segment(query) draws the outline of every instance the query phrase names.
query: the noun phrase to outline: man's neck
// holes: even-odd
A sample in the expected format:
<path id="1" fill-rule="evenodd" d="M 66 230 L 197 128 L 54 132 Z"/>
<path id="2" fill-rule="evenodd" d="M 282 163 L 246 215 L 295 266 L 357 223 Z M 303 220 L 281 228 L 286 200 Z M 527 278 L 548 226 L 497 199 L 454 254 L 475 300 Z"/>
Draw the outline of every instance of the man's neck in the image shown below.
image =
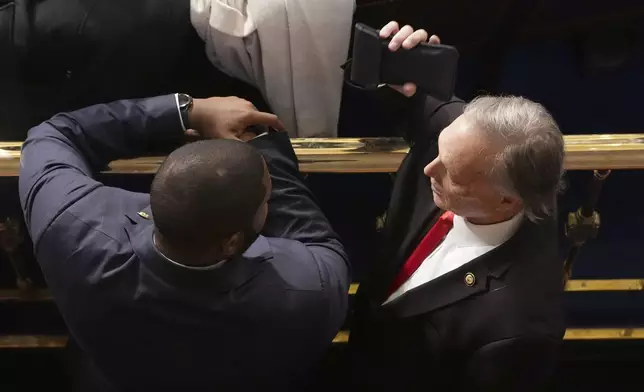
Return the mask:
<path id="1" fill-rule="evenodd" d="M 174 249 L 166 244 L 162 235 L 155 231 L 153 235 L 153 242 L 158 251 L 166 258 L 177 264 L 178 264 L 188 267 L 198 267 L 196 268 L 212 266 L 226 259 L 216 257 L 209 257 L 209 252 L 192 249 L 185 251 Z"/>
<path id="2" fill-rule="evenodd" d="M 510 212 L 495 214 L 487 216 L 481 217 L 464 217 L 467 221 L 475 225 L 490 225 L 499 223 L 507 221 L 511 219 L 517 215 L 521 211 L 510 211 Z"/>

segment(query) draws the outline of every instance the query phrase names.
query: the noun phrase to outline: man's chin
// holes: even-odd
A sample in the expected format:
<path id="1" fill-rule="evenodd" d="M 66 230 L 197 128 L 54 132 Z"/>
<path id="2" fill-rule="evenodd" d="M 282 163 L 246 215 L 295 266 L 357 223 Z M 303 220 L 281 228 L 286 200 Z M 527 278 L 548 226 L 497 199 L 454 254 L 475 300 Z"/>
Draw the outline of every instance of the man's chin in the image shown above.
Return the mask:
<path id="1" fill-rule="evenodd" d="M 436 206 L 441 209 L 445 210 L 446 204 L 447 203 L 444 203 L 440 195 L 434 192 L 433 193 L 433 200 Z"/>

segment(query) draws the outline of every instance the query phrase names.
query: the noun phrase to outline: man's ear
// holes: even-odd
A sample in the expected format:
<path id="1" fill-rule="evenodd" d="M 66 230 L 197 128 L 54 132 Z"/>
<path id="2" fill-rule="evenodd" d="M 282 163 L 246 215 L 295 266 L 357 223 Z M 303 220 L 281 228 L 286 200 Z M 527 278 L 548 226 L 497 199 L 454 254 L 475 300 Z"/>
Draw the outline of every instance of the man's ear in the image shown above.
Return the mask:
<path id="1" fill-rule="evenodd" d="M 510 211 L 521 210 L 523 207 L 523 203 L 521 199 L 515 196 L 511 195 L 503 195 L 502 198 L 500 208 L 503 211 Z"/>
<path id="2" fill-rule="evenodd" d="M 221 249 L 223 258 L 229 258 L 237 255 L 238 251 L 244 243 L 244 236 L 242 232 L 237 232 L 229 237 L 223 241 Z"/>

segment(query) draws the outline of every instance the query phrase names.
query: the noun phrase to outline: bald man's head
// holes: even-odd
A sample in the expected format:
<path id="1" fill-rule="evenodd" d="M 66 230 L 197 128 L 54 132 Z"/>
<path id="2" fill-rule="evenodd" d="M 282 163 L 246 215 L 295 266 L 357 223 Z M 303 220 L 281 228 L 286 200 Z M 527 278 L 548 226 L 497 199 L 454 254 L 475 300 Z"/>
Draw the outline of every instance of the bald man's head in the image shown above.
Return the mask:
<path id="1" fill-rule="evenodd" d="M 254 147 L 242 142 L 222 139 L 201 141 L 188 144 L 172 152 L 162 164 L 153 181 L 150 194 L 152 212 L 157 231 L 162 239 L 164 248 L 180 253 L 181 249 L 195 251 L 202 249 L 206 252 L 212 251 L 213 247 L 223 254 L 222 258 L 231 257 L 231 253 L 243 252 L 263 226 L 266 214 L 266 204 L 270 190 L 270 179 L 262 156 Z"/>

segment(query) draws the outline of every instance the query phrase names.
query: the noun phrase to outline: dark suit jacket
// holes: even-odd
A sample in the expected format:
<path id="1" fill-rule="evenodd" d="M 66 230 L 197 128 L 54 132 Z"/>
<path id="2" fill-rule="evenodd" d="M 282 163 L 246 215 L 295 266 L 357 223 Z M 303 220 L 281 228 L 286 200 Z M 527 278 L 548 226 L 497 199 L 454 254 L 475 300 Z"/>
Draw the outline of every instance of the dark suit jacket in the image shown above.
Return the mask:
<path id="1" fill-rule="evenodd" d="M 0 0 L 0 105 L 0 140 L 23 141 L 29 129 L 57 113 L 69 111 L 95 104 L 119 99 L 160 95 L 180 91 L 199 97 L 237 95 L 252 101 L 261 110 L 269 109 L 257 89 L 226 75 L 213 66 L 206 56 L 203 43 L 190 22 L 190 0 L 112 0 L 106 1 L 84 0 Z"/>
<path id="2" fill-rule="evenodd" d="M 387 297 L 387 290 L 404 262 L 441 212 L 433 202 L 429 181 L 423 174 L 423 167 L 437 156 L 437 134 L 462 113 L 464 103 L 456 99 L 446 103 L 430 98 L 416 97 L 403 104 L 400 115 L 404 116 L 403 132 L 413 145 L 397 174 L 384 231 L 384 246 L 371 276 L 361 284 L 356 300 L 355 318 L 350 340 L 350 348 L 357 382 L 368 390 L 479 391 L 522 391 L 541 390 L 548 379 L 556 360 L 557 349 L 564 332 L 562 304 L 562 264 L 558 257 L 556 222 L 548 219 L 535 224 L 525 220 L 515 235 L 503 245 L 449 273 L 408 292 L 402 297 L 385 306 L 381 305 Z M 472 272 L 477 279 L 471 288 L 464 281 L 465 274 Z M 388 101 L 387 107 L 397 107 L 396 103 Z"/>
<path id="3" fill-rule="evenodd" d="M 330 344 L 346 315 L 349 266 L 342 246 L 299 175 L 296 158 L 286 133 L 273 133 L 249 142 L 264 154 L 274 185 L 264 232 L 241 257 L 225 262 L 220 268 L 196 272 L 167 262 L 156 250 L 152 242 L 153 220 L 138 212 L 149 212 L 149 195 L 105 186 L 92 177 L 112 160 L 152 153 L 167 153 L 184 138 L 173 95 L 134 101 L 123 101 L 91 107 L 68 114 L 61 114 L 31 130 L 22 150 L 19 194 L 28 228 L 34 243 L 35 254 L 56 302 L 76 342 L 88 354 L 109 384 L 119 391 L 187 391 L 210 390 L 233 391 L 288 388 L 312 365 Z"/>

